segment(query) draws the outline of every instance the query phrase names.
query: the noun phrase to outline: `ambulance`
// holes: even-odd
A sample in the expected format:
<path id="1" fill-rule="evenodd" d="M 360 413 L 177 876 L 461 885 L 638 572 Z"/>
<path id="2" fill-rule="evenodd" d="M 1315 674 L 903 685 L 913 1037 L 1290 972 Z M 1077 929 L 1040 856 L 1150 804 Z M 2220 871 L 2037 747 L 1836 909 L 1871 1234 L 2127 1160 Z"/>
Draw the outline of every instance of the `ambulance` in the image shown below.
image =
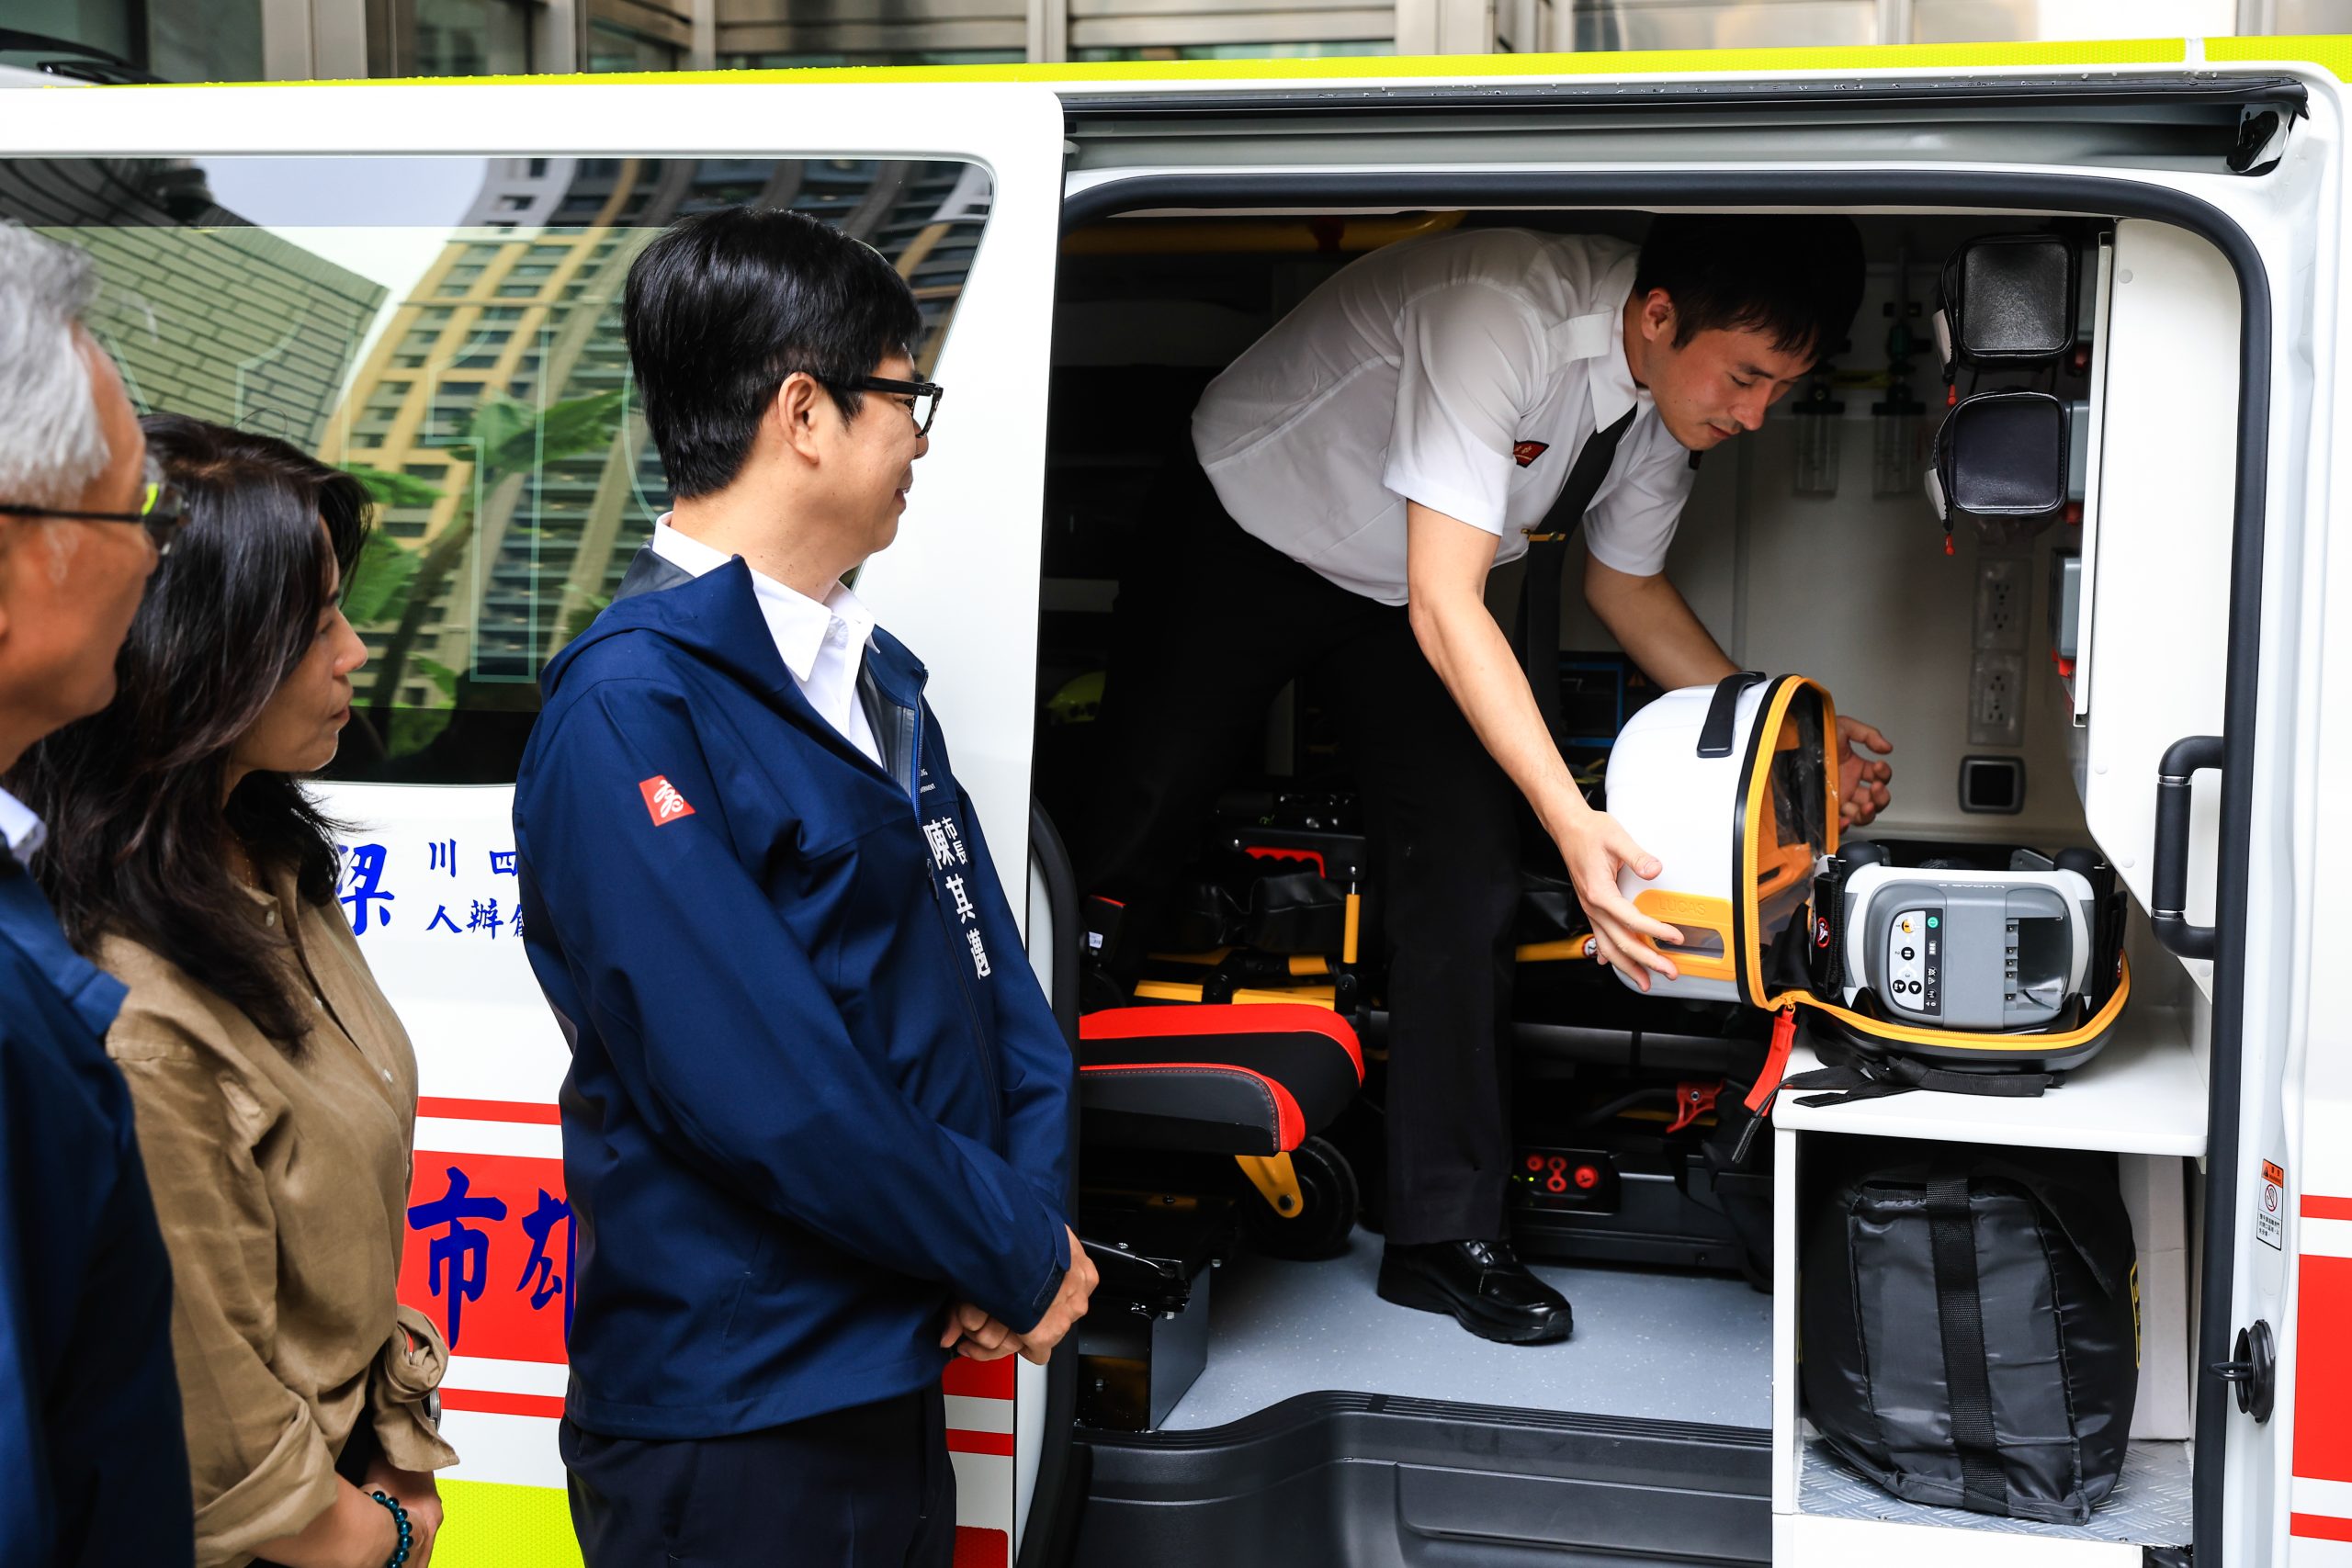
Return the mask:
<path id="1" fill-rule="evenodd" d="M 368 479 L 379 524 L 348 606 L 371 648 L 354 727 L 322 795 L 346 830 L 338 898 L 419 1050 L 423 1084 L 403 1292 L 450 1341 L 441 1568 L 576 1562 L 556 1445 L 574 1254 L 555 1100 L 567 1054 L 518 941 L 511 803 L 539 668 L 601 608 L 667 502 L 630 384 L 617 308 L 628 260 L 671 219 L 738 200 L 814 212 L 890 255 L 924 308 L 922 372 L 948 389 L 896 545 L 860 571 L 855 590 L 921 658 L 1044 982 L 1080 1046 L 1089 916 L 1039 800 L 1072 792 L 1125 547 L 1201 387 L 1324 278 L 1381 247 L 1487 225 L 1628 237 L 1664 212 L 1837 212 L 1860 227 L 1870 267 L 1860 314 L 1802 392 L 1700 468 L 1668 572 L 1742 668 L 1808 678 L 1895 740 L 1894 803 L 1868 837 L 2095 851 L 2129 906 L 2130 997 L 2098 1054 L 2035 1098 L 1919 1092 L 1808 1106 L 1783 1093 L 1748 1153 L 1759 1233 L 1708 1228 L 1661 1142 L 1731 1110 L 1703 1052 L 1756 1024 L 1707 999 L 1601 998 L 1572 938 L 1526 940 L 1524 996 L 1567 985 L 1567 1010 L 1521 1030 L 1525 1250 L 1577 1304 L 1575 1337 L 1549 1348 L 1492 1346 L 1376 1300 L 1376 1092 L 1269 1152 L 1209 1152 L 1230 1183 L 1147 1194 L 1170 1213 L 1227 1213 L 1234 1228 L 1197 1247 L 1090 1236 L 1145 1265 L 1048 1365 L 958 1363 L 945 1374 L 964 1564 L 1766 1562 L 2352 1564 L 2352 1015 L 2324 996 L 2320 892 L 2352 881 L 2352 536 L 2335 466 L 2352 464 L 2346 303 L 2348 39 L 2256 38 L 2052 44 L 18 91 L 0 95 L 0 213 L 89 248 L 107 283 L 96 323 L 139 402 L 279 434 Z M 2122 1484 L 2084 1525 L 2037 1523 L 1897 1500 L 1825 1450 L 1802 1393 L 1800 1250 L 1821 1169 L 1873 1142 L 2098 1154 L 2132 1211 L 2138 1382 Z M 1269 717 L 1267 757 L 1208 844 L 1353 883 L 1326 852 L 1353 831 L 1310 690 Z M 2057 239 L 2067 259 L 2064 344 L 2028 370 L 1947 366 L 1951 257 L 2015 234 Z M 1952 409 L 2002 386 L 2047 397 L 2064 415 L 2053 513 L 2022 527 L 1928 495 Z M 1351 897 L 1340 953 L 1235 979 L 1219 945 L 1157 998 L 1306 1004 L 1340 1020 L 1377 1090 L 1381 997 Z M 1598 786 L 1611 741 L 1654 694 L 1569 592 L 1557 626 L 1563 738 Z M 1098 1200 L 1153 1107 L 1087 1090 L 1080 1181 Z M 1499 572 L 1492 597 L 1509 626 L 1521 582 Z"/>

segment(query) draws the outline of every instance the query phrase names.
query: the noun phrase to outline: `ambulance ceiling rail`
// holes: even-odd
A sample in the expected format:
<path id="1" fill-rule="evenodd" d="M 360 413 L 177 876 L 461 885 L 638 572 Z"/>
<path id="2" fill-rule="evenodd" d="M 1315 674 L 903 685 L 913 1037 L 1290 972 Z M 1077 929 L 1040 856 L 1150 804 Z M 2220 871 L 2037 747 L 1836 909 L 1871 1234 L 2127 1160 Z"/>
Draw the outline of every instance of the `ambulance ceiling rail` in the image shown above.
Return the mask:
<path id="1" fill-rule="evenodd" d="M 1779 80 L 1646 83 L 1603 79 L 1545 83 L 1479 83 L 1448 86 L 1360 85 L 1250 94 L 1225 91 L 1063 92 L 1068 118 L 1074 130 L 1090 123 L 1147 119 L 1281 119 L 1329 116 L 1577 110 L 1637 114 L 1753 108 L 1850 112 L 1857 109 L 1993 110 L 2012 113 L 2041 108 L 2094 109 L 2103 115 L 2130 107 L 2147 124 L 2204 126 L 2224 130 L 2234 141 L 2246 115 L 2268 111 L 2288 124 L 2307 115 L 2308 89 L 2294 78 L 2236 76 L 2207 72 L 1994 78 L 1980 77 L 1878 79 L 1853 77 Z"/>
<path id="2" fill-rule="evenodd" d="M 1488 207 L 1695 208 L 1781 205 L 1815 208 L 1979 209 L 2137 217 L 2177 225 L 2209 240 L 2232 265 L 2241 295 L 2240 360 L 2217 880 L 2202 1271 L 2208 1280 L 2235 1280 L 2247 916 L 2249 901 L 2267 474 L 2263 463 L 2270 418 L 2273 315 L 2268 277 L 2254 243 L 2227 213 L 2171 186 L 2117 177 L 2050 173 L 1905 169 L 1833 172 L 1768 170 L 1443 171 L 1401 167 L 1373 171 L 1109 175 L 1064 199 L 1064 232 L 1128 211 Z M 2233 1303 L 2216 1303 L 2199 1319 L 2192 1559 L 2211 1564 L 2223 1561 L 2226 1453 L 2233 1402 Z"/>

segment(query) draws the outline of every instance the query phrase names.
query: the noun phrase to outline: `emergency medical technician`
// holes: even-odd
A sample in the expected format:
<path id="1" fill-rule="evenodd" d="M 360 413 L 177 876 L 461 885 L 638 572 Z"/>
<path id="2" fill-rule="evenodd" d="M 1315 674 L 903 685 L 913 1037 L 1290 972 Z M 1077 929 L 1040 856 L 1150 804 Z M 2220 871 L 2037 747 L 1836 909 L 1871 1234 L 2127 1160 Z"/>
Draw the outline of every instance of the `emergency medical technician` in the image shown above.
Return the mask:
<path id="1" fill-rule="evenodd" d="M 1106 756 L 1074 838 L 1083 886 L 1132 905 L 1119 940 L 1130 965 L 1204 813 L 1261 735 L 1265 707 L 1284 683 L 1309 670 L 1334 707 L 1368 813 L 1385 910 L 1389 1063 L 1386 1242 L 1378 1289 L 1392 1303 L 1447 1314 L 1487 1339 L 1541 1344 L 1571 1332 L 1570 1304 L 1514 1258 L 1506 1237 L 1511 917 L 1518 895 L 1514 786 L 1560 848 L 1606 963 L 1672 974 L 1651 942 L 1678 941 L 1677 929 L 1636 912 L 1616 887 L 1621 864 L 1655 877 L 1657 863 L 1583 798 L 1548 733 L 1522 669 L 1483 598 L 1490 570 L 1526 553 L 1526 535 L 1552 513 L 1585 517 L 1587 601 L 1635 661 L 1664 688 L 1713 682 L 1735 669 L 1662 572 L 1699 454 L 1747 430 L 1848 332 L 1863 282 L 1859 232 L 1842 218 L 1661 217 L 1644 243 L 1503 229 L 1456 232 L 1374 251 L 1321 286 L 1211 384 L 1192 418 L 1197 465 L 1163 490 L 1163 517 L 1123 585 L 1102 719 Z M 1842 745 L 1848 813 L 1864 822 L 1885 802 L 1886 764 L 1861 761 Z M 1843 739 L 1891 750 L 1875 729 L 1841 721 Z"/>
<path id="2" fill-rule="evenodd" d="M 576 1529 L 590 1568 L 777 1563 L 947 1568 L 956 1512 L 939 1380 L 952 1349 L 982 1359 L 1020 1350 L 1040 1363 L 1083 1310 L 1095 1276 L 1065 1218 L 1073 1061 L 1030 968 L 970 801 L 957 784 L 914 656 L 875 622 L 840 579 L 893 539 L 940 391 L 910 378 L 921 319 L 907 285 L 880 254 L 806 216 L 735 208 L 687 219 L 654 240 L 630 268 L 624 322 L 646 414 L 676 500 L 607 608 L 545 671 L 546 705 L 521 766 L 514 803 L 526 945 L 574 1052 L 560 1100 L 568 1192 L 581 1233 L 562 1446 Z"/>

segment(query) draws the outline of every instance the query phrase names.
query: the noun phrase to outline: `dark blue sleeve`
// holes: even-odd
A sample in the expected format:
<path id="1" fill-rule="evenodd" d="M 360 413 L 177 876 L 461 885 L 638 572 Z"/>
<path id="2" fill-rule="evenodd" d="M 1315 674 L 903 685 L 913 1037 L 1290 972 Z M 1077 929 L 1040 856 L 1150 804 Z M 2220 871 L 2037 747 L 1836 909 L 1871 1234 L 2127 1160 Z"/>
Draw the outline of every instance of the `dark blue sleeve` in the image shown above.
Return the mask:
<path id="1" fill-rule="evenodd" d="M 1067 1209 L 1070 1146 L 1076 1134 L 1072 1108 L 1075 1066 L 1069 1045 L 1036 976 L 988 850 L 977 809 L 958 784 L 958 806 L 973 837 L 973 863 L 989 874 L 976 877 L 979 921 L 988 951 L 1006 958 L 994 965 L 989 982 L 993 1003 L 1009 1160 L 1058 1214 Z M 1054 941 L 1075 940 L 1075 933 L 1055 931 Z"/>
<path id="2" fill-rule="evenodd" d="M 0 1021 L 0 1170 L 7 1183 L 0 1194 L 0 1568 L 31 1568 L 50 1562 L 54 1522 L 40 1392 L 46 1381 L 38 1364 L 29 1283 L 39 1266 L 25 1205 L 37 1200 L 41 1183 L 34 1179 L 39 1138 L 33 1136 L 42 1108 L 33 1102 L 19 1060 L 25 1043 L 10 1038 L 4 1021 Z"/>
<path id="3" fill-rule="evenodd" d="M 562 710 L 517 795 L 516 820 L 540 899 L 553 922 L 582 1007 L 652 1134 L 756 1204 L 880 1267 L 940 1283 L 1019 1330 L 1034 1326 L 1053 1297 L 1069 1252 L 1058 1210 L 994 1151 L 922 1113 L 854 1043 L 810 959 L 739 857 L 727 829 L 724 790 L 713 780 L 684 695 L 645 681 L 605 681 Z M 655 827 L 640 799 L 639 781 L 664 774 L 695 812 Z"/>

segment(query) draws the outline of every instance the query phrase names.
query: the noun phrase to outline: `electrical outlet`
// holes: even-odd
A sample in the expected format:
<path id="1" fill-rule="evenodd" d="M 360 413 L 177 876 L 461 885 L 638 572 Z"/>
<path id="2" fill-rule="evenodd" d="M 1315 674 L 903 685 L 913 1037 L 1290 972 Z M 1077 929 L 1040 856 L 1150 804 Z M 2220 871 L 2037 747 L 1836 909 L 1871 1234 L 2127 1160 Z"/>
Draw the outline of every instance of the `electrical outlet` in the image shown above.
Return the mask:
<path id="1" fill-rule="evenodd" d="M 1970 745 L 2013 747 L 2022 745 L 2022 719 L 2025 693 L 2025 662 L 2021 654 L 1979 650 L 1972 662 L 1967 739 Z"/>
<path id="2" fill-rule="evenodd" d="M 1973 644 L 1976 649 L 2023 653 L 2027 645 L 2027 626 L 2030 595 L 2029 564 L 2025 558 L 2011 556 L 1980 556 L 1977 570 Z"/>

